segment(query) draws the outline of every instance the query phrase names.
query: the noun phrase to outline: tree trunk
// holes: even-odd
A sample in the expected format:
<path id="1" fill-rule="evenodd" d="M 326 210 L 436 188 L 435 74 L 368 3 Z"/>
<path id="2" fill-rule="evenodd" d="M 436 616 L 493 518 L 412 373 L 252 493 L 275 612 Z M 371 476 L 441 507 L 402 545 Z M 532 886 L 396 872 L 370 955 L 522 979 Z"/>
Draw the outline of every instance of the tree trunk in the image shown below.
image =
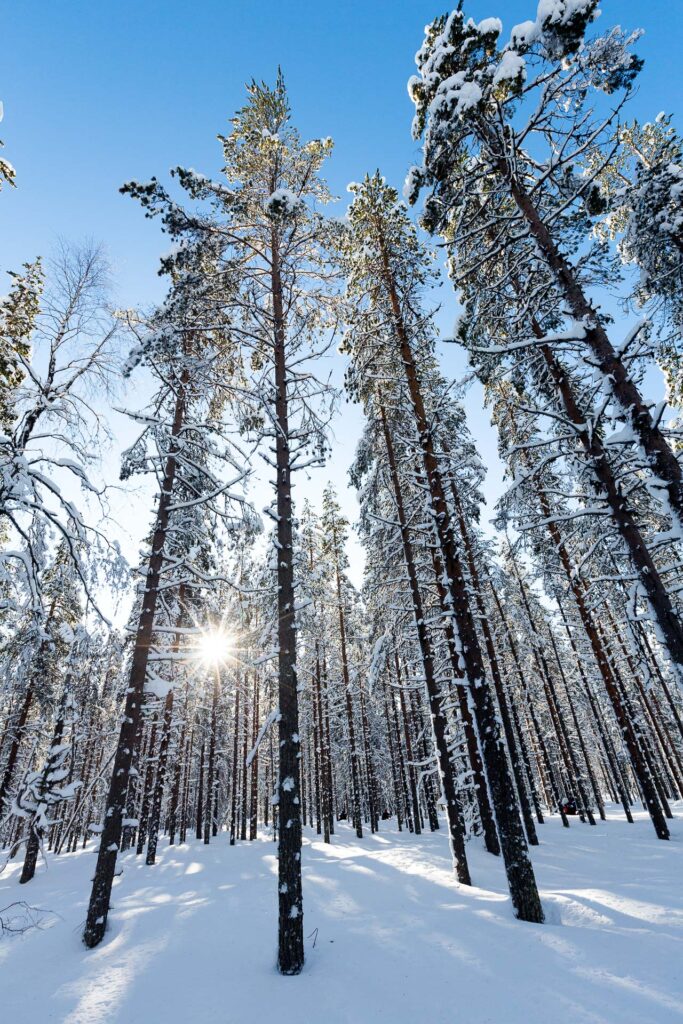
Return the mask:
<path id="1" fill-rule="evenodd" d="M 556 808 L 560 814 L 563 827 L 570 827 L 562 805 L 561 798 L 556 786 L 553 774 L 548 751 L 536 717 L 533 701 L 527 687 L 527 682 L 520 662 L 518 653 L 509 624 L 505 615 L 497 591 L 489 578 L 490 587 L 506 636 L 515 667 L 520 687 L 526 699 L 526 703 L 531 719 L 532 730 L 531 735 L 535 737 L 541 752 L 541 757 L 537 759 L 539 770 L 539 776 L 543 783 L 543 769 L 544 769 Z M 546 804 L 550 807 L 550 803 L 547 799 Z"/>
<path id="2" fill-rule="evenodd" d="M 258 734 L 259 712 L 259 687 L 258 676 L 254 682 L 254 691 L 252 711 L 252 750 L 256 750 L 253 756 L 250 767 L 250 799 L 249 822 L 249 840 L 254 841 L 257 837 L 258 795 L 258 769 L 259 761 L 256 743 Z"/>
<path id="3" fill-rule="evenodd" d="M 400 780 L 402 788 L 404 812 L 409 832 L 415 833 L 414 808 L 411 804 L 411 793 L 409 789 L 409 772 L 401 738 L 401 732 L 397 708 L 393 690 L 390 685 L 389 692 L 389 706 L 397 753 Z M 417 824 L 417 831 L 420 832 L 420 822 L 418 817 Z M 397 678 L 400 686 L 400 677 Z"/>
<path id="4" fill-rule="evenodd" d="M 438 796 L 434 791 L 431 772 L 427 771 L 427 767 L 434 759 L 426 741 L 419 691 L 411 686 L 407 692 L 409 696 L 411 718 L 415 740 L 415 746 L 421 768 L 422 787 L 430 830 L 433 832 L 439 829 L 438 811 L 437 806 Z M 443 702 L 439 701 L 440 710 Z M 464 819 L 463 821 L 463 837 L 464 835 Z M 443 717 L 443 710 L 440 711 Z"/>
<path id="5" fill-rule="evenodd" d="M 175 752 L 176 756 L 168 815 L 169 833 L 169 845 L 174 845 L 176 833 L 178 826 L 178 811 L 180 804 L 181 784 L 186 754 L 186 727 L 188 712 L 189 686 L 186 690 L 182 722 Z"/>
<path id="6" fill-rule="evenodd" d="M 140 718 L 149 653 L 152 646 L 154 620 L 177 465 L 177 439 L 184 421 L 185 405 L 184 389 L 189 376 L 184 370 L 177 394 L 171 434 L 171 444 L 165 466 L 142 603 L 131 667 L 124 712 L 107 801 L 103 828 L 83 939 L 86 946 L 93 949 L 104 936 L 117 857 L 121 836 L 121 827 L 138 723 Z"/>
<path id="7" fill-rule="evenodd" d="M 402 815 L 401 811 L 402 799 L 401 789 L 399 781 L 399 773 L 393 736 L 392 726 L 389 715 L 389 709 L 386 688 L 386 684 L 383 692 L 384 702 L 385 722 L 392 774 L 392 781 L 394 793 L 398 832 L 402 831 Z"/>
<path id="8" fill-rule="evenodd" d="M 503 728 L 514 776 L 518 797 L 528 841 L 531 845 L 539 845 L 524 781 L 523 766 L 520 753 L 513 730 L 510 713 L 495 646 L 489 623 L 488 613 L 483 600 L 478 569 L 474 549 L 459 495 L 451 478 L 450 485 L 460 531 L 467 559 L 470 576 L 486 651 L 503 724 Z"/>
<path id="9" fill-rule="evenodd" d="M 148 827 L 150 803 L 152 795 L 155 773 L 155 767 L 157 763 L 157 753 L 156 742 L 158 718 L 158 709 L 153 710 L 147 750 L 147 754 L 144 780 L 142 789 L 136 850 L 136 855 L 140 855 L 144 849 Z"/>
<path id="10" fill-rule="evenodd" d="M 406 766 L 413 812 L 413 829 L 416 836 L 422 833 L 422 818 L 417 786 L 412 745 L 411 725 L 407 711 L 404 689 L 398 657 L 396 649 L 394 655 L 395 668 L 396 672 L 406 752 Z M 459 867 L 459 863 L 452 848 L 451 849 L 456 874 L 460 871 L 469 873 L 466 858 L 464 868 Z M 464 885 L 472 883 L 464 880 Z"/>
<path id="11" fill-rule="evenodd" d="M 149 817 L 148 840 L 146 859 L 146 864 L 151 866 L 155 863 L 161 816 L 161 809 L 165 783 L 168 752 L 171 731 L 174 699 L 174 692 L 172 688 L 167 691 L 164 704 L 162 724 L 162 733 L 159 747 L 156 776 Z"/>
<path id="12" fill-rule="evenodd" d="M 183 783 L 183 797 L 181 810 L 179 836 L 179 840 L 182 845 L 186 842 L 189 819 L 189 804 L 192 764 L 194 748 L 194 727 L 190 731 L 190 735 L 185 756 L 185 773 Z"/>
<path id="13" fill-rule="evenodd" d="M 329 843 L 329 828 L 328 830 L 325 785 L 323 762 L 323 751 L 321 693 L 319 644 L 316 639 L 316 649 L 315 666 L 313 678 L 312 705 L 314 753 L 315 761 L 316 793 L 315 803 L 316 817 L 316 834 L 324 834 L 324 841 Z"/>
<path id="14" fill-rule="evenodd" d="M 279 926 L 278 935 L 278 967 L 281 974 L 291 975 L 300 973 L 304 962 L 302 885 L 301 880 L 300 750 L 296 655 L 296 640 L 291 479 L 288 412 L 288 382 L 285 329 L 278 237 L 274 226 L 271 235 L 271 283 L 274 325 L 274 371 L 275 379 L 277 542 L 279 701 L 279 774 L 277 795 L 279 824 L 278 879 Z"/>
<path id="15" fill-rule="evenodd" d="M 6 732 L 13 731 L 8 757 L 0 786 L 0 813 L 6 801 L 11 785 L 20 747 L 34 695 L 33 682 L 29 681 L 16 725 L 12 727 L 8 725 Z"/>
<path id="16" fill-rule="evenodd" d="M 195 805 L 195 835 L 197 840 L 202 839 L 204 818 L 204 785 L 205 763 L 205 738 L 202 738 L 199 757 L 199 767 Z"/>
<path id="17" fill-rule="evenodd" d="M 378 795 L 374 768 L 372 760 L 372 750 L 370 740 L 369 726 L 364 691 L 361 683 L 359 690 L 364 756 L 366 766 L 369 817 L 372 834 L 378 831 Z"/>
<path id="18" fill-rule="evenodd" d="M 209 749 L 207 769 L 206 802 L 206 811 L 203 830 L 203 843 L 209 846 L 213 822 L 215 797 L 215 761 L 217 718 L 217 711 L 219 684 L 219 672 L 216 668 L 213 683 L 209 743 Z"/>
<path id="19" fill-rule="evenodd" d="M 356 832 L 357 838 L 363 838 L 361 815 L 361 808 L 359 766 L 358 762 L 359 754 L 356 743 L 354 717 L 354 711 L 347 651 L 346 631 L 341 579 L 341 574 L 338 563 L 335 562 L 336 589 L 337 594 L 340 640 L 340 655 L 347 721 L 352 788 L 352 819 Z"/>
<path id="20" fill-rule="evenodd" d="M 240 712 L 240 689 L 238 684 L 236 688 L 235 697 L 235 708 L 233 734 L 232 770 L 231 786 L 230 809 L 229 844 L 235 845 L 237 834 L 237 804 L 238 792 L 239 764 L 238 760 L 239 754 L 239 734 Z"/>

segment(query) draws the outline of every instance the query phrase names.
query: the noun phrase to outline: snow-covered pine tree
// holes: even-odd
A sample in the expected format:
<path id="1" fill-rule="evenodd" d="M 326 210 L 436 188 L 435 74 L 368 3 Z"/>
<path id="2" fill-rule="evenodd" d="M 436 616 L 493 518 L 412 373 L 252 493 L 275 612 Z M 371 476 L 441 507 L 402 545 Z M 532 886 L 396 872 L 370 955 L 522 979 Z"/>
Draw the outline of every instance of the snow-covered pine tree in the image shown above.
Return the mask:
<path id="1" fill-rule="evenodd" d="M 410 91 L 416 105 L 415 136 L 424 135 L 424 161 L 409 177 L 406 193 L 413 202 L 424 185 L 431 189 L 425 203 L 424 221 L 430 230 L 441 232 L 451 249 L 454 277 L 459 276 L 462 248 L 471 256 L 469 265 L 484 273 L 510 245 L 516 252 L 517 286 L 529 287 L 537 267 L 551 279 L 571 321 L 567 330 L 547 336 L 543 331 L 533 344 L 552 352 L 568 341 L 598 370 L 604 403 L 613 403 L 615 416 L 625 428 L 619 437 L 650 476 L 649 488 L 677 529 L 683 507 L 683 475 L 660 411 L 644 400 L 620 350 L 609 338 L 606 319 L 587 297 L 599 248 L 587 246 L 595 215 L 592 200 L 597 192 L 598 169 L 579 177 L 572 168 L 588 149 L 603 145 L 603 163 L 611 158 L 609 136 L 641 63 L 630 51 L 637 36 L 614 29 L 598 38 L 587 40 L 584 35 L 598 8 L 593 0 L 569 6 L 559 2 L 539 10 L 537 20 L 513 28 L 509 43 L 499 50 L 500 21 L 490 18 L 478 24 L 466 19 L 461 7 L 430 25 L 417 58 L 419 74 L 411 80 Z M 658 623 L 675 664 L 683 664 L 680 624 L 661 593 L 649 599 L 659 606 Z M 566 401 L 566 385 L 556 359 L 550 368 L 557 389 Z M 604 111 L 598 100 L 603 93 L 618 97 L 615 105 Z M 518 294 L 517 305 L 523 310 L 527 295 Z M 527 324 L 527 337 L 535 334 Z M 643 586 L 648 574 L 643 566 Z"/>
<path id="2" fill-rule="evenodd" d="M 468 428 L 463 407 L 454 398 L 449 387 L 435 375 L 432 383 L 436 404 L 434 416 L 436 437 L 443 454 L 443 475 L 447 490 L 447 496 L 462 544 L 471 592 L 477 609 L 477 621 L 495 692 L 527 838 L 531 845 L 537 845 L 537 838 L 524 776 L 522 750 L 514 728 L 513 717 L 492 622 L 492 611 L 486 599 L 485 580 L 488 576 L 489 558 L 477 534 L 477 523 L 482 502 L 480 487 L 485 471 Z"/>
<path id="3" fill-rule="evenodd" d="M 52 816 L 63 803 L 73 800 L 82 782 L 69 777 L 71 773 L 67 764 L 72 752 L 72 745 L 65 733 L 75 726 L 75 711 L 72 695 L 65 691 L 56 719 L 52 738 L 42 770 L 29 772 L 24 779 L 20 789 L 15 796 L 12 811 L 14 815 L 25 819 L 26 825 L 23 836 L 26 846 L 23 868 L 19 881 L 23 885 L 33 878 L 46 833 L 56 821 Z"/>
<path id="4" fill-rule="evenodd" d="M 535 418 L 525 411 L 523 395 L 516 410 L 511 405 L 514 388 L 499 382 L 495 387 L 494 417 L 499 426 L 502 453 L 510 465 L 510 474 L 514 481 L 514 487 L 505 502 L 508 516 L 516 503 L 522 510 L 520 525 L 528 536 L 536 520 L 550 542 L 548 551 L 536 540 L 537 553 L 545 553 L 558 560 L 576 606 L 604 685 L 611 702 L 657 833 L 660 838 L 668 838 L 668 830 L 649 770 L 645 763 L 631 722 L 620 698 L 613 670 L 603 643 L 592 607 L 595 603 L 586 583 L 590 552 L 598 548 L 598 539 L 603 531 L 602 517 L 595 515 L 595 507 L 590 505 L 582 511 L 577 505 L 575 495 L 570 492 L 567 498 L 562 499 L 563 483 L 557 459 L 551 455 L 551 442 L 542 440 L 534 430 Z M 565 537 L 563 523 L 572 530 L 572 541 L 576 549 L 577 535 L 583 540 L 575 558 Z M 591 532 L 584 538 L 577 528 L 579 522 L 584 535 L 588 528 Z"/>
<path id="5" fill-rule="evenodd" d="M 0 780 L 0 812 L 8 802 L 22 757 L 22 749 L 34 717 L 57 706 L 60 681 L 68 654 L 73 630 L 81 614 L 81 589 L 70 547 L 63 540 L 51 561 L 37 576 L 45 608 L 37 614 L 30 590 L 26 597 L 26 606 L 15 622 L 15 630 L 5 643 L 2 654 L 9 680 L 7 717 L 0 744 L 3 759 Z"/>
<path id="6" fill-rule="evenodd" d="M 0 303 L 0 427 L 3 432 L 9 431 L 16 416 L 14 408 L 16 390 L 27 374 L 21 362 L 30 358 L 31 338 L 39 311 L 44 278 L 41 261 L 37 260 L 24 266 L 22 273 L 10 272 L 12 286 L 9 293 Z"/>
<path id="7" fill-rule="evenodd" d="M 173 682 L 163 676 L 173 665 L 178 652 L 175 637 L 188 631 L 177 601 L 180 588 L 206 582 L 205 548 L 193 541 L 202 530 L 202 516 L 235 524 L 241 522 L 245 504 L 241 488 L 247 472 L 220 412 L 233 381 L 224 375 L 230 348 L 225 336 L 226 319 L 209 314 L 211 294 L 205 289 L 203 271 L 211 268 L 211 253 L 191 243 L 178 250 L 169 271 L 174 279 L 167 302 L 140 332 L 140 341 L 132 353 L 130 363 L 145 362 L 159 383 L 150 410 L 138 417 L 145 425 L 142 436 L 124 458 L 124 477 L 137 468 L 152 470 L 158 481 L 158 501 L 136 624 L 123 716 L 114 759 L 83 942 L 92 949 L 104 936 L 117 855 L 120 848 L 129 782 L 138 775 L 134 762 L 142 733 L 144 696 L 148 690 L 166 693 Z M 148 809 L 152 782 L 151 775 L 140 794 Z M 216 461 L 221 465 L 220 477 L 213 471 Z"/>
<path id="8" fill-rule="evenodd" d="M 308 652 L 307 674 L 309 679 L 312 741 L 316 780 L 315 810 L 317 830 L 329 844 L 334 829 L 333 760 L 329 742 L 329 729 L 324 728 L 329 719 L 329 702 L 328 681 L 323 676 L 323 663 L 327 664 L 326 652 L 329 640 L 326 617 L 325 595 L 329 567 L 323 562 L 320 520 L 307 500 L 302 508 L 300 537 L 302 564 L 300 573 L 301 585 L 299 596 L 299 635 L 304 651 Z"/>
<path id="9" fill-rule="evenodd" d="M 408 402 L 401 391 L 402 371 L 391 358 L 392 346 L 387 347 L 381 362 L 375 349 L 367 348 L 372 354 L 372 374 L 359 392 L 353 367 L 348 381 L 364 404 L 368 420 L 352 471 L 352 478 L 360 493 L 362 534 L 368 555 L 366 590 L 376 606 L 377 630 L 406 641 L 404 634 L 417 626 L 419 653 L 413 652 L 407 660 L 420 663 L 420 674 L 433 701 L 450 708 L 443 738 L 446 750 L 460 749 L 463 731 L 466 749 L 465 764 L 455 767 L 446 759 L 442 771 L 458 773 L 462 801 L 469 802 L 474 795 L 487 849 L 497 855 L 501 850 L 491 810 L 478 742 L 465 687 L 456 682 L 464 677 L 456 646 L 447 589 L 445 585 L 432 520 L 424 514 L 426 497 L 423 476 L 416 468 L 420 461 Z M 473 462 L 460 419 L 457 430 L 449 436 L 463 435 L 463 445 L 456 444 L 455 460 L 460 461 L 465 475 Z M 425 360 L 422 365 L 430 394 L 441 386 L 433 367 Z M 439 401 L 438 419 L 444 422 L 444 433 L 449 433 L 443 400 Z M 410 791 L 415 794 L 413 768 L 409 763 Z M 366 315 L 364 329 L 372 334 L 372 317 Z M 382 318 L 375 323 L 378 338 L 384 334 Z M 395 610 L 403 607 L 405 601 L 414 609 L 397 615 Z M 396 566 L 396 574 L 383 571 L 385 566 Z M 463 786 L 463 780 L 471 778 L 473 787 Z M 400 763 L 402 751 L 401 743 L 396 744 Z M 411 593 L 400 593 L 408 583 Z M 405 737 L 407 746 L 411 743 L 409 730 Z M 403 578 L 399 566 L 403 566 L 407 579 Z M 418 814 L 412 814 L 418 829 Z M 454 715 L 457 706 L 460 722 Z"/>
<path id="10" fill-rule="evenodd" d="M 353 187 L 354 199 L 349 214 L 349 229 L 346 247 L 350 289 L 360 310 L 368 308 L 387 324 L 381 343 L 392 345 L 414 420 L 416 447 L 426 486 L 426 516 L 432 516 L 443 568 L 443 582 L 449 596 L 455 643 L 473 705 L 513 903 L 518 918 L 540 922 L 543 915 L 503 744 L 499 734 L 495 707 L 486 674 L 468 590 L 462 555 L 449 508 L 438 452 L 418 364 L 431 356 L 433 340 L 423 309 L 422 295 L 428 275 L 425 251 L 396 193 L 378 174 Z M 373 350 L 368 343 L 372 337 L 361 329 L 354 338 L 353 330 L 347 335 L 347 349 L 358 363 L 355 374 L 373 373 Z"/>
<path id="11" fill-rule="evenodd" d="M 71 559 L 89 602 L 97 607 L 92 575 L 81 554 L 87 549 L 91 555 L 101 550 L 114 565 L 120 556 L 101 525 L 93 526 L 80 512 L 58 480 L 66 481 L 96 501 L 106 515 L 103 489 L 88 477 L 90 469 L 97 463 L 102 440 L 108 435 L 104 416 L 91 399 L 96 392 L 101 399 L 109 394 L 115 377 L 118 326 L 109 313 L 107 289 L 108 268 L 100 249 L 91 246 L 79 249 L 63 246 L 49 263 L 46 286 L 42 288 L 42 271 L 39 263 L 28 267 L 25 276 L 15 279 L 15 287 L 0 312 L 2 349 L 11 353 L 6 364 L 14 380 L 11 401 L 11 421 L 0 438 L 0 521 L 11 543 L 0 551 L 0 574 L 11 572 L 22 576 L 37 615 L 44 606 L 39 577 L 43 562 L 41 548 L 47 531 L 53 532 Z"/>
<path id="12" fill-rule="evenodd" d="M 323 493 L 321 522 L 323 558 L 329 560 L 331 571 L 331 582 L 338 619 L 338 633 L 339 651 L 346 716 L 347 739 L 351 781 L 352 811 L 351 817 L 358 838 L 362 838 L 360 770 L 359 751 L 356 735 L 357 731 L 355 708 L 347 639 L 346 582 L 343 574 L 348 565 L 345 549 L 347 537 L 348 521 L 342 516 L 340 507 L 333 489 L 329 485 Z"/>
<path id="13" fill-rule="evenodd" d="M 683 328 L 683 305 L 681 301 L 681 285 L 683 278 L 683 216 L 681 212 L 681 192 L 683 188 L 683 141 L 672 125 L 672 117 L 661 111 L 652 122 L 618 124 L 612 138 L 614 152 L 610 160 L 606 162 L 600 147 L 589 150 L 583 161 L 588 175 L 597 173 L 596 182 L 604 208 L 595 227 L 596 233 L 616 241 L 620 258 L 625 267 L 637 271 L 628 280 L 632 297 L 648 318 L 659 324 L 658 359 L 669 358 L 680 374 L 680 357 L 676 343 Z M 669 401 L 680 406 L 682 397 L 675 387 L 676 374 L 669 376 Z M 629 352 L 633 360 L 633 344 Z"/>
<path id="14" fill-rule="evenodd" d="M 325 434 L 332 391 L 312 374 L 315 359 L 330 347 L 329 329 L 336 321 L 335 273 L 328 253 L 330 227 L 315 207 L 331 198 L 319 171 L 332 146 L 330 138 L 303 143 L 294 127 L 281 73 L 274 88 L 252 82 L 246 105 L 234 116 L 231 133 L 223 138 L 226 184 L 213 182 L 191 170 L 179 168 L 174 174 L 192 197 L 210 204 L 213 209 L 192 215 L 172 201 L 158 181 L 124 189 L 140 199 L 150 215 L 161 214 L 166 229 L 175 237 L 187 232 L 221 250 L 218 271 L 230 276 L 238 289 L 232 333 L 241 344 L 250 379 L 243 392 L 245 406 L 252 410 L 243 421 L 248 436 L 271 449 L 261 453 L 274 471 L 275 502 L 269 512 L 276 523 L 279 557 L 276 565 L 279 635 L 279 781 L 277 794 L 279 821 L 279 969 L 286 974 L 297 974 L 303 966 L 303 914 L 301 898 L 301 811 L 296 644 L 296 606 L 293 558 L 292 472 L 323 459 L 326 448 Z"/>

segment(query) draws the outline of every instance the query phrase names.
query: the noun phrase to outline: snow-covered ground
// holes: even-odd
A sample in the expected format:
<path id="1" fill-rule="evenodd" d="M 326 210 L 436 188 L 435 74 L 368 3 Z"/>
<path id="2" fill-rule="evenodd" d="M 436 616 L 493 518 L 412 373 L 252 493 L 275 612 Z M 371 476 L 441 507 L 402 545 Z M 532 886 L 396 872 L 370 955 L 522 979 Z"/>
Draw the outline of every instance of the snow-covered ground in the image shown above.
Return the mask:
<path id="1" fill-rule="evenodd" d="M 0 940 L 0 1020 L 15 1024 L 124 1022 L 128 1024 L 248 1024 L 255 1021 L 304 1024 L 457 1024 L 655 1024 L 683 1020 L 683 823 L 674 821 L 672 842 L 659 842 L 643 815 L 630 827 L 613 808 L 609 821 L 592 828 L 576 821 L 568 832 L 554 818 L 540 829 L 542 844 L 533 855 L 548 921 L 543 927 L 519 923 L 512 916 L 501 863 L 471 843 L 472 874 L 479 888 L 458 887 L 452 877 L 445 833 L 413 837 L 386 824 L 381 833 L 358 841 L 344 825 L 327 847 L 308 831 L 304 855 L 306 969 L 298 978 L 281 978 L 274 968 L 276 913 L 274 846 L 267 839 L 230 848 L 224 834 L 207 847 L 194 841 L 183 847 L 165 848 L 153 869 L 131 854 L 123 858 L 106 940 L 95 951 L 87 951 L 79 941 L 94 858 L 92 851 L 52 859 L 29 886 L 18 886 L 19 864 L 0 874 L 0 908 L 21 898 L 53 914 L 42 917 L 43 929 Z"/>

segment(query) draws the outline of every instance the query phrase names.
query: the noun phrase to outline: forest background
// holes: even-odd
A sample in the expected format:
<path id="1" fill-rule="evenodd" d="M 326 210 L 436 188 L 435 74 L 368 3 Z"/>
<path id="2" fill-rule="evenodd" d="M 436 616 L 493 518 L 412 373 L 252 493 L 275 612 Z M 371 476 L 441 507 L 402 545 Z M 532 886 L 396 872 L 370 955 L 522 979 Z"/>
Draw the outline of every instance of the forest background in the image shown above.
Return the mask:
<path id="1" fill-rule="evenodd" d="M 414 108 L 405 88 L 423 25 L 435 17 L 434 1 L 342 0 L 333 4 L 270 0 L 209 0 L 195 7 L 176 0 L 92 4 L 75 0 L 58 4 L 28 0 L 18 4 L 0 4 L 0 94 L 4 102 L 3 137 L 18 175 L 18 188 L 1 193 L 0 268 L 12 269 L 54 249 L 59 240 L 102 242 L 112 267 L 112 297 L 118 308 L 151 307 L 162 300 L 167 283 L 157 275 L 160 254 L 169 249 L 156 221 L 148 222 L 118 187 L 132 178 L 143 181 L 180 163 L 216 178 L 221 165 L 221 149 L 214 137 L 225 129 L 249 79 L 272 81 L 281 63 L 301 137 L 332 136 L 336 147 L 325 169 L 332 192 L 340 198 L 332 213 L 342 217 L 349 202 L 346 185 L 379 167 L 389 183 L 400 189 L 409 166 L 418 159 L 419 147 L 409 133 Z M 683 4 L 661 0 L 605 0 L 605 22 L 645 30 L 637 50 L 647 63 L 629 106 L 629 117 L 653 120 L 663 106 L 674 115 L 683 91 L 683 66 L 672 40 L 683 36 Z M 344 400 L 333 427 L 332 455 L 327 465 L 297 479 L 296 503 L 307 497 L 318 507 L 328 479 L 336 486 L 344 513 L 353 522 L 357 513 L 356 495 L 346 478 L 363 422 L 360 409 Z M 128 561 L 135 565 L 142 533 L 147 529 L 150 492 L 145 485 L 129 483 L 110 498 L 114 532 Z M 469 423 L 488 471 L 483 491 L 489 509 L 503 491 L 502 468 L 479 384 L 474 381 L 464 401 Z M 108 482 L 117 479 L 121 453 L 135 437 L 137 426 L 122 414 L 109 414 L 114 439 L 100 469 Z M 504 13 L 488 0 L 472 0 L 467 11 L 475 19 L 504 14 L 504 32 L 533 12 L 530 0 L 507 0 Z M 447 281 L 434 296 L 442 339 L 450 338 L 458 313 L 457 299 Z M 441 340 L 440 357 L 446 378 L 461 378 L 468 372 L 465 353 Z M 143 372 L 137 372 L 115 403 L 134 409 L 142 405 L 147 385 Z M 363 551 L 353 532 L 349 545 L 350 578 L 357 587 L 362 583 Z M 271 499 L 265 473 L 251 491 L 258 509 Z M 333 351 L 328 360 L 334 383 L 342 383 L 345 358 Z M 619 315 L 618 295 L 599 295 L 602 306 Z M 659 382 L 651 382 L 648 392 L 655 396 Z M 617 334 L 627 334 L 626 318 Z M 1 295 L 10 285 L 0 280 Z"/>

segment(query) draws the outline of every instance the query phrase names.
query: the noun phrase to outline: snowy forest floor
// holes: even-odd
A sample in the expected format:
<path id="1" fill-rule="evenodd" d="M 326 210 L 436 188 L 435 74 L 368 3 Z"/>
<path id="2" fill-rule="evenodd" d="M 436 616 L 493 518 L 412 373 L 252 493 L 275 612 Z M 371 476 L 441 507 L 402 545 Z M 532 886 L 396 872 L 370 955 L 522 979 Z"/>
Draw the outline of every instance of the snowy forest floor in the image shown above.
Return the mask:
<path id="1" fill-rule="evenodd" d="M 281 978 L 275 971 L 276 904 L 274 844 L 265 838 L 231 848 L 224 833 L 206 847 L 194 840 L 182 847 L 163 846 L 155 868 L 130 853 L 122 858 L 106 940 L 94 952 L 84 949 L 80 936 L 94 861 L 93 850 L 51 859 L 29 886 L 18 886 L 19 863 L 0 874 L 0 908 L 21 899 L 45 911 L 40 929 L 0 939 L 0 1017 L 9 1024 L 125 1022 L 129 1024 L 244 1024 L 261 1020 L 323 1024 L 457 1024 L 548 1024 L 660 1024 L 683 1020 L 683 806 L 677 806 L 671 842 L 659 842 L 642 812 L 630 827 L 612 807 L 608 822 L 592 828 L 575 820 L 567 832 L 554 817 L 540 828 L 541 845 L 532 852 L 548 922 L 540 927 L 515 921 L 506 892 L 502 863 L 486 854 L 476 841 L 468 846 L 475 888 L 458 887 L 453 880 L 445 831 L 415 837 L 386 822 L 379 834 L 359 840 L 342 824 L 329 847 L 306 829 L 304 855 L 304 899 L 307 964 L 300 978 Z"/>

